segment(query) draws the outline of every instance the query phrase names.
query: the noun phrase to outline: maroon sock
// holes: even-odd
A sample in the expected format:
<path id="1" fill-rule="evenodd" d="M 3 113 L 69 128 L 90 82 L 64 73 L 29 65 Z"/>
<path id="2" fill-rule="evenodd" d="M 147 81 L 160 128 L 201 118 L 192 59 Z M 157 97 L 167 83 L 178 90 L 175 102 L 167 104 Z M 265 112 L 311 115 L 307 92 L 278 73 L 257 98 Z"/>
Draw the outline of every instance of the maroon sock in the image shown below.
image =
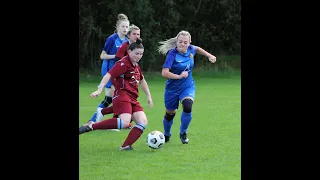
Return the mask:
<path id="1" fill-rule="evenodd" d="M 101 111 L 102 114 L 104 115 L 113 113 L 113 106 L 111 106 L 109 107 L 103 108 Z"/>
<path id="2" fill-rule="evenodd" d="M 118 121 L 117 118 L 112 118 L 110 119 L 104 120 L 97 123 L 94 123 L 92 126 L 93 130 L 102 129 L 117 129 L 118 125 Z"/>
<path id="3" fill-rule="evenodd" d="M 123 147 L 130 145 L 131 145 L 140 137 L 143 132 L 142 130 L 136 127 L 133 127 L 127 137 L 125 141 L 122 146 Z"/>

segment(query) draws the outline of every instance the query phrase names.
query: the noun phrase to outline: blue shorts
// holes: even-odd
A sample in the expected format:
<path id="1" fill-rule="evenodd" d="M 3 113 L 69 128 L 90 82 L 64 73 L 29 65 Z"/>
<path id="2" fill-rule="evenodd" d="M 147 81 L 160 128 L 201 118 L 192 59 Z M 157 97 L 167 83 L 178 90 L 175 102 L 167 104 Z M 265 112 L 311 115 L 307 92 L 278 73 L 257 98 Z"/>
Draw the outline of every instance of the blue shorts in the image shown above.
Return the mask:
<path id="1" fill-rule="evenodd" d="M 108 71 L 113 67 L 115 63 L 114 60 L 104 60 L 103 64 L 102 65 L 102 69 L 101 74 L 102 72 L 102 77 L 106 74 L 107 74 Z M 112 84 L 111 80 L 109 80 L 107 84 L 106 83 L 105 88 L 111 88 Z"/>
<path id="2" fill-rule="evenodd" d="M 178 109 L 179 105 L 179 101 L 186 97 L 192 97 L 194 100 L 195 96 L 195 89 L 196 89 L 194 85 L 192 86 L 187 88 L 180 91 L 165 90 L 164 99 L 165 106 L 167 110 L 174 110 Z"/>

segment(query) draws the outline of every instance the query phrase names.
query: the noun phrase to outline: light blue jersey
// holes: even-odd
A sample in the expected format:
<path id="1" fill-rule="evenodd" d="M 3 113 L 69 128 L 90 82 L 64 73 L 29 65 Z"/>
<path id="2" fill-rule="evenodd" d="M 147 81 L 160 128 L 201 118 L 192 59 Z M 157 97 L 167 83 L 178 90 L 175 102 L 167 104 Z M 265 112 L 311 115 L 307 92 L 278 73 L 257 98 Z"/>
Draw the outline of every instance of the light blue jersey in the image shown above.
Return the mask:
<path id="1" fill-rule="evenodd" d="M 121 45 L 122 44 L 127 41 L 127 40 L 126 36 L 122 41 L 119 37 L 117 33 L 114 33 L 107 38 L 104 46 L 103 49 L 108 55 L 115 55 L 118 49 Z M 103 61 L 101 71 L 102 77 L 114 66 L 115 62 L 114 58 L 112 59 L 106 60 L 105 58 Z M 111 81 L 109 81 L 106 85 L 106 87 L 110 88 L 112 84 L 111 85 Z"/>
<path id="2" fill-rule="evenodd" d="M 170 50 L 166 56 L 166 60 L 162 68 L 169 68 L 169 72 L 179 75 L 184 71 L 188 71 L 188 77 L 180 79 L 168 79 L 166 83 L 165 93 L 164 97 L 165 105 L 168 110 L 174 110 L 178 108 L 179 104 L 179 100 L 181 101 L 185 97 L 190 97 L 195 98 L 195 85 L 194 80 L 192 76 L 192 70 L 194 66 L 194 57 L 196 53 L 196 47 L 191 44 L 188 48 L 186 53 L 182 54 L 175 49 Z"/>

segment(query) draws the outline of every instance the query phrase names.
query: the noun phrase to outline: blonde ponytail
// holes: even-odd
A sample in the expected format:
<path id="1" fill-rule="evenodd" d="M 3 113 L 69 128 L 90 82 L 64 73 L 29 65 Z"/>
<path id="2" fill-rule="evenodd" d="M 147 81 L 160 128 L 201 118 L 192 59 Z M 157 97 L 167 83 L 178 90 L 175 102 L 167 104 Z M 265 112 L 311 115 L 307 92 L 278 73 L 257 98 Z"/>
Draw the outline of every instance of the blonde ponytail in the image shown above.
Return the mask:
<path id="1" fill-rule="evenodd" d="M 179 32 L 176 37 L 168 39 L 165 41 L 160 41 L 159 44 L 162 44 L 158 47 L 157 51 L 161 54 L 166 55 L 168 51 L 176 47 L 177 40 L 180 35 L 182 35 L 189 36 L 190 44 L 191 42 L 191 36 L 189 32 L 183 30 Z"/>

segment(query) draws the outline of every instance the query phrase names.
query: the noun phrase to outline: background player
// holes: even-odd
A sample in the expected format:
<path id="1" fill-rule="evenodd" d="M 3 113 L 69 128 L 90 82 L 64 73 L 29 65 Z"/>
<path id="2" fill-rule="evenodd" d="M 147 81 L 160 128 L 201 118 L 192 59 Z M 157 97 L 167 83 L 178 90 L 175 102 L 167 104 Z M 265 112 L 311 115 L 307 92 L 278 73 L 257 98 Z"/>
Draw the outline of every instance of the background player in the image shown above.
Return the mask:
<path id="1" fill-rule="evenodd" d="M 124 14 L 119 14 L 118 16 L 118 20 L 116 24 L 116 32 L 108 37 L 106 40 L 105 44 L 101 53 L 100 57 L 103 61 L 102 64 L 101 73 L 103 77 L 114 65 L 115 63 L 115 55 L 119 46 L 128 40 L 125 36 L 127 34 L 129 26 L 130 21 L 129 23 L 128 17 Z M 98 108 L 103 108 L 108 107 L 112 102 L 112 100 L 114 89 L 110 80 L 106 85 L 105 88 L 105 96 L 104 100 L 100 103 L 96 111 L 91 118 L 88 123 L 89 124 L 96 122 L 97 118 L 97 112 Z"/>

